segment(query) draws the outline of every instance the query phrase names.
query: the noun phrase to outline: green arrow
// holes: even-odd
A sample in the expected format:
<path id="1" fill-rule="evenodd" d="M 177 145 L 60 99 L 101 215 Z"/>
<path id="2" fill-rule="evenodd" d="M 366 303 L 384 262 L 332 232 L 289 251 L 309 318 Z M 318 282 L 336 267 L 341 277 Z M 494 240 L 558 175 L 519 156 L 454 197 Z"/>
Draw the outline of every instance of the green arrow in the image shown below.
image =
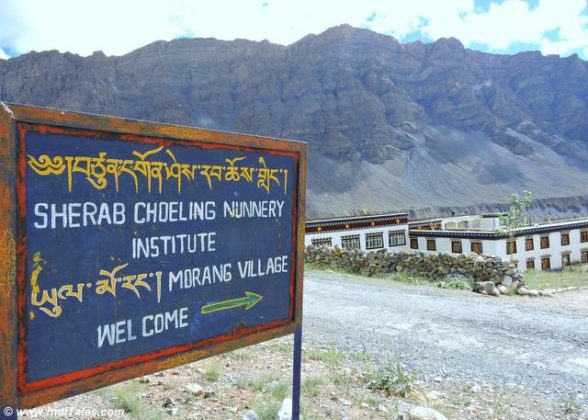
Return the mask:
<path id="1" fill-rule="evenodd" d="M 241 306 L 245 306 L 245 309 L 248 310 L 254 306 L 264 298 L 262 296 L 255 293 L 246 291 L 245 293 L 246 297 L 236 298 L 230 299 L 218 302 L 205 305 L 201 308 L 201 314 L 208 314 L 213 312 L 231 309 L 236 308 Z"/>

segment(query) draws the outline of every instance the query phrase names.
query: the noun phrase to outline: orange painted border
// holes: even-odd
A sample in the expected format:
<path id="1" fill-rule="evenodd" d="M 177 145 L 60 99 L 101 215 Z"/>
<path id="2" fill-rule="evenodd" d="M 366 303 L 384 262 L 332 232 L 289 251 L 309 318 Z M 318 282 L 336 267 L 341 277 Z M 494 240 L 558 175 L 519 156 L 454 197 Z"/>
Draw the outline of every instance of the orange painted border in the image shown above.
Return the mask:
<path id="1" fill-rule="evenodd" d="M 17 263 L 16 246 L 17 231 L 16 214 L 16 146 L 14 116 L 9 108 L 0 102 L 0 379 L 0 409 L 7 407 L 15 408 L 18 402 L 17 379 L 16 366 L 17 341 L 16 278 L 16 267 Z"/>
<path id="2" fill-rule="evenodd" d="M 18 345 L 9 350 L 4 342 L 0 343 L 0 351 L 5 354 L 7 350 L 13 359 L 11 366 L 17 365 L 17 375 L 9 380 L 19 407 L 31 407 L 135 377 L 165 369 L 291 333 L 302 321 L 302 288 L 304 217 L 306 178 L 306 144 L 248 135 L 123 119 L 119 118 L 67 112 L 11 104 L 0 117 L 8 117 L 10 129 L 6 130 L 0 121 L 0 139 L 12 132 L 11 144 L 18 149 L 18 158 L 12 158 L 12 167 L 16 178 L 16 196 L 9 199 L 12 206 L 9 214 L 16 220 L 18 241 L 14 251 L 17 263 L 16 278 L 11 279 L 18 288 L 9 296 L 14 309 L 12 316 L 18 326 L 12 325 L 13 342 L 18 338 Z M 26 179 L 25 134 L 29 131 L 164 145 L 178 145 L 211 149 L 253 151 L 293 157 L 298 168 L 298 181 L 293 199 L 292 220 L 293 226 L 292 269 L 290 283 L 290 305 L 288 318 L 252 327 L 238 329 L 216 337 L 184 345 L 172 347 L 33 382 L 26 382 L 26 321 L 25 312 L 26 297 L 24 293 L 26 285 L 26 238 L 24 234 L 24 216 L 26 212 Z M 9 394 L 0 389 L 0 403 L 15 400 Z M 2 192 L 3 181 L 0 177 L 0 199 L 4 199 Z M 4 263 L 4 256 L 0 255 L 0 263 Z M 3 226 L 0 219 L 0 234 Z"/>

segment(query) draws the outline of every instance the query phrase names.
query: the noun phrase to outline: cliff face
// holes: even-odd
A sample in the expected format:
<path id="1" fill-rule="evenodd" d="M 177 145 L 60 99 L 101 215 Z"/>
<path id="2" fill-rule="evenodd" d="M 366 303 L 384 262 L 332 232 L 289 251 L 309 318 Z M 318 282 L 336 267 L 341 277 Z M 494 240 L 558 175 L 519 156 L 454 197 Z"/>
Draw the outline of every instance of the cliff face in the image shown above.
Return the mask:
<path id="1" fill-rule="evenodd" d="M 309 216 L 344 214 L 360 210 L 381 211 L 437 206 L 466 206 L 478 203 L 505 201 L 510 193 L 531 190 L 538 197 L 588 196 L 588 64 L 577 57 L 564 58 L 528 52 L 511 56 L 493 55 L 467 50 L 456 39 L 443 39 L 431 44 L 416 43 L 401 45 L 393 38 L 342 25 L 317 36 L 309 36 L 287 47 L 241 40 L 226 42 L 210 39 L 187 39 L 155 43 L 120 57 L 107 57 L 99 52 L 87 58 L 55 52 L 33 53 L 6 61 L 0 60 L 0 99 L 7 101 L 294 139 L 307 140 L 310 149 Z"/>

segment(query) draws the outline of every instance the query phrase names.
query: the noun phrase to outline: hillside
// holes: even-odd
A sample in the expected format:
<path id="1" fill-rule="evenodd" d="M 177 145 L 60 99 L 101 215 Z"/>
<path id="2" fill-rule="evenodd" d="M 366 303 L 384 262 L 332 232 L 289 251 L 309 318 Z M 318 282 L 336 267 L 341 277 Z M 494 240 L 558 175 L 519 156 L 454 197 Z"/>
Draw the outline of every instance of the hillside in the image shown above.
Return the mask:
<path id="1" fill-rule="evenodd" d="M 343 25 L 287 46 L 238 40 L 229 42 L 212 39 L 185 39 L 154 43 L 121 57 L 108 57 L 99 52 L 87 58 L 53 51 L 29 54 L 0 62 L 0 100 L 279 137 L 308 141 L 310 151 L 308 213 L 312 217 L 366 211 L 403 210 L 428 207 L 450 208 L 505 201 L 510 193 L 531 190 L 537 198 L 588 196 L 588 63 L 575 56 L 563 58 L 532 52 L 511 56 L 487 54 L 466 49 L 456 39 L 443 39 L 430 44 L 417 43 L 399 44 L 394 38 Z M 580 206 L 577 213 L 588 213 L 588 208 Z"/>

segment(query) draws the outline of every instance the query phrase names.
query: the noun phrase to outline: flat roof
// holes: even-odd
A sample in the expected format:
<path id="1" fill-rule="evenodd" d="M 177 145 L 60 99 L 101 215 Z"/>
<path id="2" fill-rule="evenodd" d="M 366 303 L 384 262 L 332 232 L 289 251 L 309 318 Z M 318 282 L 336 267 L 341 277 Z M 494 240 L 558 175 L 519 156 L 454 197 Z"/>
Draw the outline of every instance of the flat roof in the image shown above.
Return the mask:
<path id="1" fill-rule="evenodd" d="M 433 230 L 420 229 L 418 230 L 410 230 L 410 235 L 417 236 L 446 237 L 481 239 L 502 239 L 510 236 L 504 229 L 470 229 L 472 228 L 463 229 L 455 228 L 457 229 Z M 556 221 L 539 223 L 514 229 L 513 232 L 514 236 L 520 236 L 561 231 L 572 229 L 579 229 L 588 228 L 588 217 L 581 217 L 583 218 L 568 219 Z"/>
<path id="2" fill-rule="evenodd" d="M 392 218 L 403 217 L 407 217 L 409 213 L 403 212 L 397 213 L 389 213 L 368 215 L 352 216 L 319 219 L 307 220 L 306 224 L 317 223 L 324 223 L 348 221 L 368 221 L 373 219 Z"/>

